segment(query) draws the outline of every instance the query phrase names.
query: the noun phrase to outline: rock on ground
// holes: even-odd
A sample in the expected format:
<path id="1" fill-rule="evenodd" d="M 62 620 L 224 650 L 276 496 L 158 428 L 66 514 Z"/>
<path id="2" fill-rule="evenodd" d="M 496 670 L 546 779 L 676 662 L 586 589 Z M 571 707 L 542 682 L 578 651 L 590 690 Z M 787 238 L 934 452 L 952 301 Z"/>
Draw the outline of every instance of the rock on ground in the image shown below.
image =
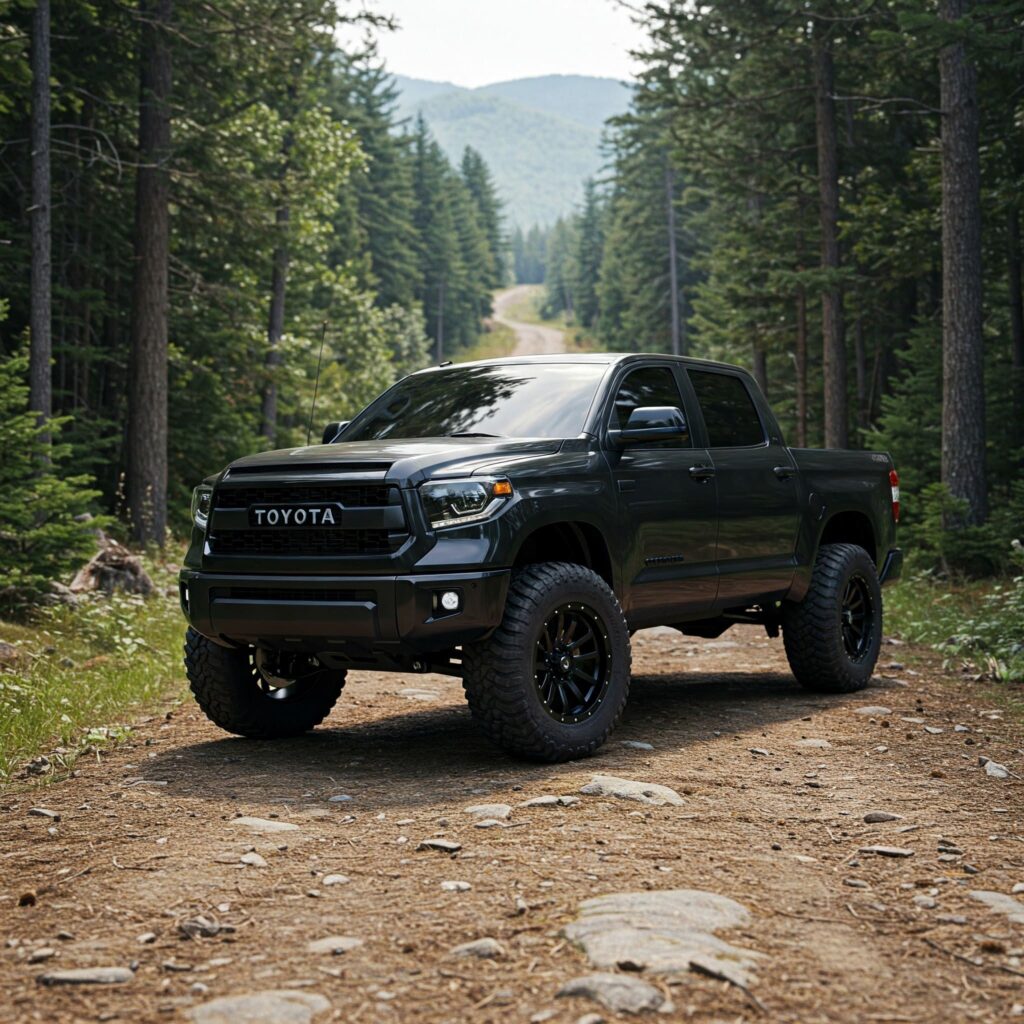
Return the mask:
<path id="1" fill-rule="evenodd" d="M 746 908 L 730 898 L 698 890 L 664 890 L 609 895 L 586 900 L 579 906 L 579 917 L 565 928 L 563 934 L 571 941 L 580 945 L 592 964 L 599 968 L 611 968 L 624 964 L 655 973 L 687 972 L 695 958 L 735 983 L 748 986 L 759 954 L 732 945 L 716 936 L 714 931 L 744 925 L 751 918 Z"/>
<path id="2" fill-rule="evenodd" d="M 970 893 L 972 898 L 987 905 L 994 912 L 1004 914 L 1012 923 L 1024 924 L 1024 904 L 1012 896 L 997 892 L 982 890 L 975 890 Z"/>
<path id="3" fill-rule="evenodd" d="M 557 993 L 557 997 L 581 997 L 593 999 L 614 1012 L 627 1013 L 637 1013 L 649 1011 L 671 1012 L 673 1007 L 660 990 L 649 983 L 628 976 L 609 973 L 596 973 L 574 979 L 565 984 Z"/>
<path id="4" fill-rule="evenodd" d="M 152 580 L 145 571 L 139 558 L 122 545 L 99 532 L 100 551 L 84 566 L 80 569 L 70 584 L 70 591 L 74 594 L 86 592 L 101 592 L 109 595 L 118 590 L 148 596 L 152 595 L 156 589 Z"/>
<path id="5" fill-rule="evenodd" d="M 481 804 L 468 806 L 464 808 L 465 813 L 478 817 L 488 819 L 505 819 L 509 817 L 512 809 L 510 805 L 505 803 L 493 803 L 489 804 Z"/>
<path id="6" fill-rule="evenodd" d="M 683 799 L 677 792 L 668 787 L 654 783 L 645 783 L 613 776 L 595 775 L 591 782 L 581 788 L 580 792 L 585 795 L 604 796 L 611 796 L 622 799 L 634 800 L 648 805 L 683 805 Z"/>
<path id="7" fill-rule="evenodd" d="M 130 969 L 121 967 L 94 967 L 72 969 L 49 972 L 40 976 L 38 980 L 41 984 L 48 985 L 79 984 L 121 984 L 132 980 L 135 976 Z"/>
<path id="8" fill-rule="evenodd" d="M 318 940 L 310 941 L 307 945 L 307 949 L 310 953 L 338 955 L 345 953 L 362 945 L 362 940 L 351 936 L 332 936 Z"/>
<path id="9" fill-rule="evenodd" d="M 194 1008 L 189 1012 L 189 1019 L 196 1024 L 310 1024 L 314 1017 L 330 1009 L 330 1002 L 320 994 L 291 990 L 269 990 L 245 995 L 222 997 Z"/>
<path id="10" fill-rule="evenodd" d="M 256 817 L 242 816 L 230 820 L 230 825 L 247 827 L 256 832 L 274 832 L 295 831 L 300 827 L 293 823 Z"/>
<path id="11" fill-rule="evenodd" d="M 494 959 L 504 957 L 506 950 L 496 939 L 489 937 L 479 939 L 458 945 L 449 951 L 449 956 L 460 957 L 473 957 L 481 959 Z"/>

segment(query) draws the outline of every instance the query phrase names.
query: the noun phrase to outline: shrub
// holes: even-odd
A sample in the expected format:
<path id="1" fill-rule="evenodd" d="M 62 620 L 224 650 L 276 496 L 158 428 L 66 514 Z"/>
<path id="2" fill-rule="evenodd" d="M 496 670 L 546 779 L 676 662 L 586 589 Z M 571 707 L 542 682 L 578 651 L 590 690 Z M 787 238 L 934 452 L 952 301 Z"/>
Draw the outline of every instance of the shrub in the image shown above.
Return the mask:
<path id="1" fill-rule="evenodd" d="M 92 479 L 86 475 L 63 475 L 71 452 L 67 444 L 49 444 L 43 436 L 48 430 L 56 436 L 68 419 L 52 419 L 45 428 L 39 425 L 36 414 L 28 409 L 27 357 L 17 354 L 0 361 L 0 549 L 0 611 L 22 612 L 50 590 L 50 582 L 68 573 L 87 558 L 95 548 L 93 533 L 98 521 L 81 522 L 75 519 L 87 511 L 99 492 L 91 489 Z"/>

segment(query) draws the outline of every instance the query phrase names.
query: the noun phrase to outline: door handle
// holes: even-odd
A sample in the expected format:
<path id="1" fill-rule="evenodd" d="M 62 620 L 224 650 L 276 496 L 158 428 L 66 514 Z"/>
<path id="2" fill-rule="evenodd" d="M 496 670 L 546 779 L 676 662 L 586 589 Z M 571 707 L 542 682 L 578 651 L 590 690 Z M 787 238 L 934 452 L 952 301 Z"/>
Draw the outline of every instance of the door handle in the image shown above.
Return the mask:
<path id="1" fill-rule="evenodd" d="M 699 482 L 706 482 L 715 476 L 716 472 L 714 466 L 702 465 L 694 465 L 689 468 L 689 474 L 691 478 Z"/>
<path id="2" fill-rule="evenodd" d="M 619 492 L 633 491 L 636 487 L 636 481 L 631 479 L 620 479 L 617 484 Z"/>
<path id="3" fill-rule="evenodd" d="M 774 466 L 773 471 L 774 475 L 780 480 L 786 480 L 793 476 L 794 472 L 793 467 L 786 465 Z"/>

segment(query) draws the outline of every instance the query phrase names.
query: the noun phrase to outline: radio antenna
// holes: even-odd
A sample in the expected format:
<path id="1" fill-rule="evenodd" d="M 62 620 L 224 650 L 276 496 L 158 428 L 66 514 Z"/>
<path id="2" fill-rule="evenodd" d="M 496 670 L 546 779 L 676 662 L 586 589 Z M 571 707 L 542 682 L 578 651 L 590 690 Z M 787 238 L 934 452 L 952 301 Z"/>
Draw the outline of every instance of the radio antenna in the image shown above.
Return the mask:
<path id="1" fill-rule="evenodd" d="M 321 373 L 322 359 L 328 323 L 326 320 L 322 322 L 321 338 L 316 375 L 307 432 L 307 437 L 306 446 L 308 447 L 310 443 L 313 422 L 317 399 L 319 379 Z"/>

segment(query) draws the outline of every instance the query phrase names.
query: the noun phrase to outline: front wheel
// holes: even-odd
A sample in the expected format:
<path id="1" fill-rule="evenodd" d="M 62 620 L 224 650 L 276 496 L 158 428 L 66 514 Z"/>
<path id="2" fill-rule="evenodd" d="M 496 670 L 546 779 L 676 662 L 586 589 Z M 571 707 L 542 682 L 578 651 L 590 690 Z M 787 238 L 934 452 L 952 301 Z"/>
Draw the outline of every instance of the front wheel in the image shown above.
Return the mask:
<path id="1" fill-rule="evenodd" d="M 874 669 L 881 645 L 883 616 L 881 591 L 874 563 L 867 551 L 857 544 L 825 544 L 819 550 L 808 591 L 801 603 L 785 605 L 783 611 L 783 637 L 788 661 L 798 682 L 807 689 L 835 693 L 852 692 L 866 687 Z"/>
<path id="2" fill-rule="evenodd" d="M 567 563 L 540 563 L 514 572 L 501 625 L 486 641 L 466 647 L 463 653 L 463 685 L 472 714 L 494 742 L 516 756 L 547 762 L 559 762 L 590 755 L 604 743 L 617 724 L 627 700 L 630 676 L 630 641 L 625 619 L 615 596 L 603 579 L 583 566 Z"/>
<path id="3" fill-rule="evenodd" d="M 224 648 L 189 627 L 184 648 L 186 673 L 196 701 L 209 719 L 228 732 L 256 739 L 284 738 L 303 734 L 322 722 L 337 701 L 345 682 L 345 672 L 324 669 L 315 659 L 304 655 L 284 654 L 256 648 Z"/>

